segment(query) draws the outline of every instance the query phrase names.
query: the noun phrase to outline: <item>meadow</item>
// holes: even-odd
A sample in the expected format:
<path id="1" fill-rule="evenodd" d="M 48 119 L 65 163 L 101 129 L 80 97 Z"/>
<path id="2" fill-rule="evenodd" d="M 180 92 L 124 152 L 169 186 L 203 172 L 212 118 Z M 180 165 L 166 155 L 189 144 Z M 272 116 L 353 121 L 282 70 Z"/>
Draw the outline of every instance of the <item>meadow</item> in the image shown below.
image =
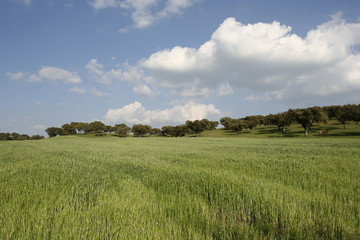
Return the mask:
<path id="1" fill-rule="evenodd" d="M 33 141 L 14 141 L 0 142 L 0 239 L 360 239 L 360 137 L 277 138 L 217 138 L 201 137 L 171 138 L 161 137 L 129 138 L 107 137 L 89 138 L 77 136 L 66 136 Z"/>

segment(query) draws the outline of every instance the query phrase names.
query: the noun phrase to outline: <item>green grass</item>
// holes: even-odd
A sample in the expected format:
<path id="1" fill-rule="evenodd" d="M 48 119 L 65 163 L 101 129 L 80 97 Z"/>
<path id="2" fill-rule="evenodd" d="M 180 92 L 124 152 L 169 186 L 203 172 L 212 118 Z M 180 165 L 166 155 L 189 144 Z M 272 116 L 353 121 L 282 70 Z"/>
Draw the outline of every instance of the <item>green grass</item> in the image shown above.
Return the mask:
<path id="1" fill-rule="evenodd" d="M 114 137 L 94 138 L 67 136 L 34 141 L 16 141 L 0 142 L 0 239 L 288 239 L 360 239 L 360 138 L 214 138 L 118 138 Z"/>

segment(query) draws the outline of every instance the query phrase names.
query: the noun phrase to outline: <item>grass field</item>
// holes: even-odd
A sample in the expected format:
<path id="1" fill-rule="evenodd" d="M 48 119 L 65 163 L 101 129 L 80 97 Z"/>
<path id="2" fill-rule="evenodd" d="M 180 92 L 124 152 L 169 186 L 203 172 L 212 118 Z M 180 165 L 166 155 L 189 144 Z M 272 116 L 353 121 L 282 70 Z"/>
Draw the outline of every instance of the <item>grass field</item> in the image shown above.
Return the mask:
<path id="1" fill-rule="evenodd" d="M 76 136 L 67 136 L 34 141 L 16 141 L 0 142 L 0 239 L 7 239 L 360 239 L 360 138 L 339 138 L 329 137 L 319 138 L 176 138 L 119 138 L 115 137 L 87 138 Z"/>

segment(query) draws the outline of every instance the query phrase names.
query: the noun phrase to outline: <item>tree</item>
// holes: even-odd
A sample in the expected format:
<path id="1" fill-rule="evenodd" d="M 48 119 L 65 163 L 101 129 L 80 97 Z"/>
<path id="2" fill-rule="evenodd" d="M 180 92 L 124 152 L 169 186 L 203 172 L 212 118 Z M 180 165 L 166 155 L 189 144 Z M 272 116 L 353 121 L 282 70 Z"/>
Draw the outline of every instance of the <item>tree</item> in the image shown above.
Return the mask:
<path id="1" fill-rule="evenodd" d="M 22 134 L 16 139 L 19 140 L 29 140 L 30 138 L 30 136 L 26 134 Z"/>
<path id="2" fill-rule="evenodd" d="M 173 132 L 174 136 L 177 137 L 182 137 L 186 135 L 188 132 L 189 134 L 189 129 L 187 125 L 178 125 L 174 127 Z"/>
<path id="3" fill-rule="evenodd" d="M 105 125 L 103 129 L 104 132 L 107 133 L 111 133 L 113 129 L 113 127 L 109 125 Z"/>
<path id="4" fill-rule="evenodd" d="M 357 112 L 358 110 L 356 105 L 352 105 L 348 104 L 349 105 L 340 106 L 336 106 L 332 109 L 335 113 L 335 117 L 339 122 L 343 124 L 345 130 L 346 126 L 346 123 L 350 121 L 357 121 Z"/>
<path id="5" fill-rule="evenodd" d="M 38 135 L 34 135 L 30 137 L 30 140 L 37 140 L 44 139 L 44 136 Z"/>
<path id="6" fill-rule="evenodd" d="M 266 117 L 269 123 L 277 126 L 280 131 L 281 129 L 284 133 L 286 131 L 286 127 L 291 125 L 291 122 L 292 124 L 294 120 L 292 115 L 288 112 L 284 112 L 282 113 L 274 114 L 270 114 Z"/>
<path id="7" fill-rule="evenodd" d="M 151 135 L 153 136 L 157 136 L 161 135 L 161 130 L 158 128 L 152 128 L 150 132 Z"/>
<path id="8" fill-rule="evenodd" d="M 123 123 L 121 124 L 116 124 L 114 128 L 116 133 L 120 136 L 118 137 L 126 137 L 130 134 L 131 130 L 132 129 L 125 124 Z"/>
<path id="9" fill-rule="evenodd" d="M 0 133 L 0 141 L 3 141 L 12 140 L 11 134 L 9 133 Z"/>
<path id="10" fill-rule="evenodd" d="M 62 126 L 63 132 L 62 130 L 62 135 L 75 135 L 77 133 L 76 129 L 76 125 L 72 123 L 73 124 L 63 124 Z"/>
<path id="11" fill-rule="evenodd" d="M 314 107 L 309 108 L 312 112 L 314 117 L 313 122 L 313 123 L 317 123 L 318 125 L 319 127 L 321 122 L 323 123 L 326 123 L 327 121 L 327 115 L 323 108 L 316 106 Z"/>
<path id="12" fill-rule="evenodd" d="M 62 128 L 52 127 L 50 127 L 45 130 L 45 131 L 49 136 L 50 137 L 54 137 L 62 134 Z"/>
<path id="13" fill-rule="evenodd" d="M 245 122 L 245 128 L 247 128 L 251 131 L 250 132 L 258 125 L 260 121 L 259 120 L 259 116 L 247 116 L 243 119 Z"/>
<path id="14" fill-rule="evenodd" d="M 232 119 L 232 120 L 227 122 L 227 127 L 228 129 L 233 131 L 237 134 L 242 131 L 242 130 L 245 126 L 245 122 L 243 120 L 239 119 Z"/>
<path id="15" fill-rule="evenodd" d="M 233 119 L 230 117 L 224 117 L 220 119 L 221 126 L 222 125 L 226 128 L 224 129 L 228 129 L 228 123 Z"/>
<path id="16" fill-rule="evenodd" d="M 209 121 L 207 130 L 214 130 L 218 127 L 219 123 L 218 121 Z"/>
<path id="17" fill-rule="evenodd" d="M 18 140 L 18 139 L 20 136 L 20 134 L 15 132 L 14 132 L 10 135 L 12 136 L 12 140 Z"/>
<path id="18" fill-rule="evenodd" d="M 85 129 L 89 129 L 89 125 L 88 123 L 78 122 L 77 122 L 75 126 L 75 128 L 77 132 L 78 133 L 80 134 L 85 133 Z"/>
<path id="19" fill-rule="evenodd" d="M 133 124 L 132 131 L 135 136 L 137 136 L 144 137 L 145 135 L 150 134 L 151 130 L 151 126 L 148 125 L 136 124 L 134 126 Z"/>
<path id="20" fill-rule="evenodd" d="M 105 124 L 100 121 L 95 121 L 90 123 L 90 127 L 89 127 L 92 133 L 93 132 L 94 132 L 96 136 L 101 136 L 104 131 L 105 125 Z"/>
<path id="21" fill-rule="evenodd" d="M 186 122 L 186 126 L 189 128 L 190 132 L 197 135 L 198 138 L 200 134 L 208 128 L 207 119 L 202 119 L 204 120 L 196 120 L 192 121 L 188 120 Z"/>
<path id="22" fill-rule="evenodd" d="M 320 109 L 314 108 L 308 108 L 306 109 L 299 109 L 293 110 L 291 109 L 288 111 L 290 115 L 294 117 L 295 121 L 301 125 L 304 128 L 305 132 L 305 137 L 307 137 L 309 132 L 311 131 L 311 128 L 314 122 L 319 121 L 323 122 L 324 120 L 318 117 L 322 114 L 318 111 L 322 111 Z"/>
<path id="23" fill-rule="evenodd" d="M 175 134 L 174 127 L 172 126 L 163 126 L 161 129 L 161 133 L 163 136 L 167 136 L 171 137 L 176 135 Z"/>

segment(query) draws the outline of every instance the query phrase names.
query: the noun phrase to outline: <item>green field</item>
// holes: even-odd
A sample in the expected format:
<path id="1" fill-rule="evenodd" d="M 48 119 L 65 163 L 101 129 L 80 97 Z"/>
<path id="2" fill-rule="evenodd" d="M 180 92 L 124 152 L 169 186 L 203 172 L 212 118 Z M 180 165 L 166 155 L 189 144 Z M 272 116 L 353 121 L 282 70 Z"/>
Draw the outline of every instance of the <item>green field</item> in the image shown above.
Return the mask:
<path id="1" fill-rule="evenodd" d="M 14 141 L 0 142 L 0 239 L 7 239 L 360 239 L 360 137 L 336 138 L 332 137 L 300 138 L 168 138 L 158 137 L 136 138 L 119 138 L 115 137 L 87 138 L 76 136 L 66 136 L 34 141 Z"/>

